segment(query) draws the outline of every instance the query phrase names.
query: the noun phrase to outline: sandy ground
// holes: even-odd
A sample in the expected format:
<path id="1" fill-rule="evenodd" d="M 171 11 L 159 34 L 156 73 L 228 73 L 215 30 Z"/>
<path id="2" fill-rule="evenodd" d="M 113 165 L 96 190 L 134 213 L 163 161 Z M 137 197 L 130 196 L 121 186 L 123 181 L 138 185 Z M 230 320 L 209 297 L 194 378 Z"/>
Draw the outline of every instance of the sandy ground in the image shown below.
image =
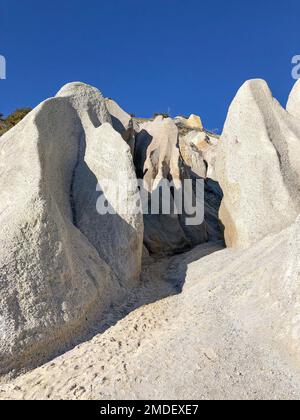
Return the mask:
<path id="1" fill-rule="evenodd" d="M 106 388 L 111 381 L 121 382 L 120 376 L 127 378 L 129 373 L 126 368 L 126 359 L 139 351 L 140 347 L 153 339 L 153 347 L 156 341 L 154 337 L 161 326 L 169 323 L 169 305 L 168 300 L 176 297 L 180 293 L 184 280 L 185 272 L 184 265 L 180 271 L 180 255 L 169 259 L 162 259 L 144 267 L 142 276 L 141 287 L 134 290 L 123 305 L 112 308 L 102 321 L 94 326 L 94 331 L 89 331 L 85 342 L 63 355 L 45 365 L 11 381 L 6 377 L 1 377 L 0 399 L 41 399 L 115 398 L 114 393 L 100 391 L 99 394 L 90 393 L 94 386 L 99 386 Z M 222 244 L 203 246 L 197 251 L 197 258 L 222 248 Z M 75 362 L 67 376 L 62 372 Z M 94 338 L 88 339 L 94 332 Z M 176 318 L 176 314 L 170 318 Z"/>
<path id="2" fill-rule="evenodd" d="M 142 284 L 122 307 L 116 308 L 105 321 L 109 327 L 103 332 L 43 366 L 0 386 L 0 399 L 245 399 L 297 399 L 300 395 L 299 351 L 285 327 L 289 309 L 294 303 L 284 299 L 278 304 L 277 290 L 281 290 L 280 282 L 269 282 L 275 270 L 279 279 L 278 256 L 290 238 L 282 237 L 275 242 L 273 238 L 249 251 L 220 250 L 221 246 L 211 245 L 201 246 L 186 254 L 157 262 L 144 269 Z M 285 320 L 281 319 L 284 308 Z"/>

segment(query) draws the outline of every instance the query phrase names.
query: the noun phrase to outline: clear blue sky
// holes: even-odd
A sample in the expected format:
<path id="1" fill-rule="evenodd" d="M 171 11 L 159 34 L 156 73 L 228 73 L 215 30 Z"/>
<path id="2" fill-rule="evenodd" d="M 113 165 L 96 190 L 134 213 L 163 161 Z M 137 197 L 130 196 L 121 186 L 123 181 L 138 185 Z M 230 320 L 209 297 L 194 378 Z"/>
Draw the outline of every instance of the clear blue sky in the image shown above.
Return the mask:
<path id="1" fill-rule="evenodd" d="M 172 115 L 196 113 L 200 114 L 206 127 L 222 129 L 228 107 L 237 89 L 246 79 L 259 77 L 267 80 L 275 96 L 285 105 L 288 93 L 294 82 L 291 76 L 291 57 L 300 53 L 300 0 L 204 0 L 50 0 L 0 0 L 0 54 L 7 57 L 7 81 L 0 80 L 0 111 L 6 114 L 18 107 L 28 106 L 33 107 L 46 98 L 54 95 L 63 84 L 72 81 L 83 81 L 99 88 L 106 96 L 114 98 L 125 110 L 140 116 L 149 116 L 156 112 L 166 112 L 170 110 Z"/>

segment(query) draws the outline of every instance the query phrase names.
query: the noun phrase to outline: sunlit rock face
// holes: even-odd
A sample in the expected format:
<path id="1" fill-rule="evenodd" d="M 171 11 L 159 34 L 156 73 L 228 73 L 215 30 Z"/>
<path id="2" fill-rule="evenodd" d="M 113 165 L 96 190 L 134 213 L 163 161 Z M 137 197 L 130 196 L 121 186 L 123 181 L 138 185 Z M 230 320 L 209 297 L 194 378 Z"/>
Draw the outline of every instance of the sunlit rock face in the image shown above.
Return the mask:
<path id="1" fill-rule="evenodd" d="M 252 80 L 245 83 L 238 92 L 230 107 L 224 129 L 218 148 L 216 168 L 216 175 L 224 194 L 224 198 L 221 206 L 220 217 L 225 227 L 225 238 L 227 246 L 246 248 L 271 233 L 277 233 L 291 224 L 296 218 L 300 210 L 300 120 L 283 109 L 273 97 L 266 83 L 261 80 Z M 290 98 L 290 110 L 295 108 L 294 95 L 298 92 L 297 86 Z"/>
<path id="2" fill-rule="evenodd" d="M 97 183 L 103 178 L 108 178 L 116 185 L 120 180 L 113 172 L 112 158 L 119 168 L 124 178 L 131 180 L 131 192 L 125 200 L 132 206 L 135 201 L 136 178 L 129 147 L 111 125 L 111 119 L 99 90 L 80 83 L 74 83 L 64 87 L 55 98 L 47 100 L 30 113 L 25 119 L 1 138 L 0 151 L 1 180 L 0 223 L 0 264 L 2 268 L 0 274 L 0 372 L 4 373 L 34 366 L 79 339 L 95 318 L 100 316 L 110 305 L 123 297 L 127 289 L 138 283 L 140 274 L 143 242 L 143 215 L 129 216 L 118 207 L 115 214 L 103 217 L 95 213 L 98 196 L 96 192 Z"/>

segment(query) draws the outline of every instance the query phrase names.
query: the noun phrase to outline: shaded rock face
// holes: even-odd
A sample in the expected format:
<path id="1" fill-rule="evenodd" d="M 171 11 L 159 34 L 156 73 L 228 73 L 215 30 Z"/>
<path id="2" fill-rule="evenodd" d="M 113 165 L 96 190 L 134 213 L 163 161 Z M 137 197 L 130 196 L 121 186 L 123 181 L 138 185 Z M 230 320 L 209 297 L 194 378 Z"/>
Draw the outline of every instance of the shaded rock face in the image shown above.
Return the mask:
<path id="1" fill-rule="evenodd" d="M 119 156 L 118 163 L 126 173 L 133 186 L 135 177 L 129 148 L 109 124 L 111 120 L 99 91 L 86 85 L 76 83 L 65 86 L 56 98 L 46 101 L 29 114 L 22 122 L 3 136 L 0 145 L 1 188 L 0 193 L 0 267 L 0 373 L 32 367 L 79 339 L 95 317 L 100 316 L 111 304 L 124 296 L 126 288 L 138 282 L 142 253 L 143 223 L 141 216 L 126 218 L 119 209 L 109 220 L 104 217 L 102 225 L 99 217 L 94 219 L 93 207 L 97 205 L 94 190 L 99 177 L 112 175 L 112 169 L 105 171 L 110 162 L 103 151 L 103 141 L 107 139 L 108 149 L 113 151 L 115 147 L 123 147 L 124 154 Z M 137 199 L 134 195 L 128 195 L 128 201 Z M 86 150 L 82 149 L 86 141 Z"/>
<path id="2" fill-rule="evenodd" d="M 195 153 L 189 149 L 185 153 L 179 142 L 179 134 L 177 126 L 172 119 L 159 116 L 153 121 L 144 123 L 140 126 L 140 130 L 136 137 L 136 143 L 134 159 L 138 178 L 143 178 L 145 183 L 148 187 L 148 191 L 153 194 L 153 184 L 158 185 L 164 178 L 174 183 L 175 188 L 180 189 L 185 179 L 192 179 L 189 169 L 188 163 L 194 161 L 198 171 L 204 179 L 206 175 L 206 167 L 204 162 L 199 153 Z M 176 252 L 180 252 L 190 247 L 207 241 L 208 239 L 206 222 L 195 226 L 189 226 L 186 222 L 186 214 L 179 215 L 175 214 L 167 215 L 163 214 L 153 215 L 144 215 L 145 231 L 144 240 L 146 246 L 151 253 L 162 254 L 168 254 Z M 174 203 L 171 196 L 171 208 Z M 195 195 L 192 191 L 190 195 Z M 149 204 L 151 207 L 151 197 Z"/>
<path id="3" fill-rule="evenodd" d="M 194 132 L 193 131 L 183 136 L 179 136 L 179 148 L 181 156 L 185 164 L 190 170 L 191 174 L 194 174 L 196 177 L 205 179 L 207 175 L 208 166 L 206 162 L 203 157 L 203 153 L 197 146 L 194 142 L 194 135 L 193 137 Z"/>
<path id="4" fill-rule="evenodd" d="M 205 131 L 191 130 L 187 132 L 183 132 L 183 135 L 180 135 L 180 150 L 187 165 L 191 167 L 194 173 L 203 178 L 209 178 L 216 181 L 215 166 L 217 151 L 217 147 L 219 143 L 219 138 Z"/>
<path id="5" fill-rule="evenodd" d="M 225 227 L 225 237 L 227 246 L 245 248 L 271 233 L 279 232 L 291 224 L 296 218 L 300 210 L 300 120 L 290 114 L 296 109 L 296 99 L 292 93 L 289 103 L 290 113 L 286 112 L 273 97 L 266 83 L 260 80 L 253 80 L 245 83 L 239 91 L 230 107 L 224 129 L 218 149 L 216 170 L 218 179 L 224 193 L 224 197 L 220 212 L 220 217 Z"/>
<path id="6" fill-rule="evenodd" d="M 133 154 L 137 177 L 144 180 L 146 184 L 157 183 L 164 179 L 175 182 L 187 179 L 193 180 L 193 194 L 195 198 L 196 180 L 203 180 L 205 185 L 205 222 L 200 225 L 191 227 L 187 226 L 185 213 L 180 217 L 174 214 L 169 215 L 161 214 L 144 215 L 145 232 L 144 241 L 150 252 L 154 254 L 170 254 L 182 252 L 191 247 L 208 240 L 218 240 L 223 239 L 223 232 L 218 216 L 222 196 L 222 192 L 218 184 L 215 180 L 215 164 L 216 150 L 219 140 L 218 136 L 208 132 L 203 127 L 200 117 L 192 114 L 189 119 L 178 117 L 174 119 L 158 116 L 153 120 L 133 118 L 127 113 L 114 101 L 106 98 L 106 105 L 111 117 L 114 129 L 118 131 L 129 145 Z M 153 201 L 149 198 L 149 209 Z M 172 198 L 169 205 L 174 206 Z M 148 190 L 153 193 L 151 186 Z"/>
<path id="7" fill-rule="evenodd" d="M 193 180 L 202 179 L 205 181 L 205 193 L 204 198 L 205 214 L 205 218 L 208 240 L 213 241 L 223 240 L 224 236 L 223 227 L 219 219 L 219 210 L 223 194 L 218 182 L 216 181 L 215 166 L 217 150 L 219 139 L 203 130 L 187 130 L 180 125 L 179 128 L 179 147 L 181 156 L 183 160 L 186 172 L 186 176 Z"/>
<path id="8" fill-rule="evenodd" d="M 114 129 L 121 134 L 122 134 L 129 128 L 131 119 L 132 119 L 130 115 L 121 108 L 116 102 L 111 99 L 106 99 L 106 106 L 112 120 L 112 124 Z"/>
<path id="9" fill-rule="evenodd" d="M 119 280 L 121 285 L 127 287 L 135 286 L 139 279 L 141 270 L 143 238 L 143 214 L 134 214 L 136 203 L 139 197 L 137 181 L 130 149 L 119 133 L 112 128 L 110 119 L 105 106 L 106 102 L 100 93 L 93 88 L 84 86 L 84 90 L 78 89 L 77 85 L 63 87 L 57 96 L 66 96 L 68 100 L 76 110 L 83 124 L 84 134 L 80 139 L 79 156 L 74 175 L 74 180 L 72 194 L 76 225 L 96 249 L 101 257 L 109 264 Z M 99 214 L 98 203 L 102 203 L 106 200 L 115 214 Z M 98 105 L 96 118 L 90 118 L 95 101 Z M 95 126 L 95 120 L 101 124 Z"/>
<path id="10" fill-rule="evenodd" d="M 113 128 L 119 133 L 120 133 L 125 141 L 129 146 L 132 154 L 134 153 L 135 141 L 135 134 L 138 130 L 137 124 L 128 113 L 123 110 L 116 102 L 111 99 L 106 99 L 106 106 L 111 118 Z"/>
<path id="11" fill-rule="evenodd" d="M 144 226 L 142 214 L 134 215 L 135 205 L 139 198 L 137 181 L 129 148 L 119 134 L 115 132 L 109 124 L 105 124 L 96 130 L 93 137 L 86 139 L 84 158 L 76 168 L 73 194 L 76 217 L 76 224 L 97 250 L 99 254 L 112 268 L 122 285 L 126 287 L 135 287 L 140 278 Z M 96 205 L 97 202 L 110 207 L 114 214 L 99 214 L 99 209 Z M 89 176 L 91 170 L 93 177 Z M 96 158 L 101 155 L 101 160 Z"/>

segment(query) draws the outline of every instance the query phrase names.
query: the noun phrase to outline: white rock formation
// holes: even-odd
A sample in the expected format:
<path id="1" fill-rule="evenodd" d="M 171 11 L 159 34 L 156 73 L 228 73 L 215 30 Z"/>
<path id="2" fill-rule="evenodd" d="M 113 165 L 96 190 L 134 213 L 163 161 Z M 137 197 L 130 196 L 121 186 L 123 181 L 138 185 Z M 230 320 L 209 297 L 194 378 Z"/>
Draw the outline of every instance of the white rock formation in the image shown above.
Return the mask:
<path id="1" fill-rule="evenodd" d="M 3 136 L 0 146 L 1 184 L 0 197 L 0 240 L 1 244 L 0 259 L 1 270 L 0 285 L 1 317 L 0 354 L 0 372 L 27 367 L 50 355 L 54 351 L 61 349 L 81 331 L 96 314 L 104 310 L 114 297 L 118 296 L 119 283 L 111 270 L 88 241 L 73 224 L 73 217 L 70 199 L 72 180 L 78 152 L 78 139 L 82 134 L 81 124 L 74 110 L 66 100 L 57 98 L 45 102 L 32 112 L 20 124 Z"/>
<path id="2" fill-rule="evenodd" d="M 106 122 L 112 124 L 111 117 L 107 109 L 105 99 L 100 91 L 96 88 L 80 82 L 72 82 L 74 83 L 69 83 L 63 86 L 56 96 L 67 98 L 77 112 L 80 118 L 85 131 L 90 130 L 92 131 Z"/>
<path id="3" fill-rule="evenodd" d="M 219 138 L 208 133 L 204 131 L 191 130 L 185 135 L 181 137 L 180 145 L 181 151 L 187 164 L 191 167 L 191 169 L 195 172 L 200 176 L 206 177 L 210 179 L 216 180 L 215 169 L 215 164 L 217 151 L 217 147 L 219 143 Z M 183 146 L 190 152 L 186 155 L 183 150 Z M 197 157 L 195 163 L 195 156 L 197 156 L 197 151 L 201 158 Z M 203 171 L 203 164 L 201 161 L 205 163 Z"/>
<path id="4" fill-rule="evenodd" d="M 132 117 L 119 106 L 116 102 L 111 99 L 106 99 L 106 106 L 109 113 L 111 117 L 113 127 L 117 132 L 121 134 L 123 138 L 129 146 L 133 157 L 134 154 L 135 142 L 135 136 L 138 131 L 138 126 Z"/>
<path id="5" fill-rule="evenodd" d="M 132 206 L 136 197 L 133 193 L 135 177 L 129 148 L 118 134 L 110 127 L 111 120 L 99 91 L 83 84 L 76 83 L 68 85 L 61 90 L 58 97 L 46 101 L 29 114 L 23 121 L 1 138 L 0 149 L 0 245 L 0 374 L 34 366 L 78 340 L 91 324 L 95 317 L 99 317 L 112 303 L 123 297 L 127 287 L 136 285 L 140 272 L 142 253 L 143 223 L 141 216 L 130 216 L 122 214 L 122 205 L 111 219 L 92 219 L 94 213 L 97 181 L 103 177 L 111 178 L 115 183 L 120 180 L 113 164 L 131 181 L 131 189 L 126 201 Z M 115 153 L 115 158 L 107 155 Z M 79 229 L 81 222 L 83 234 Z"/>
<path id="6" fill-rule="evenodd" d="M 112 121 L 113 128 L 122 135 L 130 126 L 131 122 L 132 119 L 130 115 L 119 106 L 114 100 L 110 99 L 106 99 L 105 101 L 107 109 L 111 117 Z"/>
<path id="7" fill-rule="evenodd" d="M 300 211 L 300 121 L 295 118 L 285 111 L 273 97 L 266 83 L 260 80 L 253 80 L 245 83 L 239 91 L 230 107 L 218 150 L 217 163 L 217 178 L 224 193 L 224 199 L 221 206 L 220 217 L 225 227 L 225 238 L 228 246 L 245 248 L 271 233 L 279 232 L 291 224 L 296 218 Z"/>
<path id="8" fill-rule="evenodd" d="M 201 179 L 205 180 L 205 219 L 207 230 L 209 240 L 215 241 L 223 238 L 223 229 L 219 220 L 219 210 L 222 197 L 222 192 L 216 180 L 215 167 L 217 148 L 219 141 L 219 137 L 209 134 L 205 131 L 201 131 L 192 129 L 187 130 L 180 125 L 179 128 L 179 148 L 181 157 L 183 161 L 187 178 L 195 179 Z"/>
<path id="9" fill-rule="evenodd" d="M 141 213 L 135 214 L 136 204 L 139 197 L 134 165 L 129 147 L 118 132 L 114 130 L 110 124 L 104 122 L 109 120 L 105 111 L 105 101 L 98 90 L 83 84 L 78 90 L 78 84 L 71 84 L 63 88 L 57 96 L 67 96 L 71 104 L 75 107 L 82 122 L 84 130 L 84 135 L 80 140 L 80 147 L 79 158 L 74 175 L 73 193 L 73 202 L 76 225 L 96 249 L 100 255 L 110 266 L 118 278 L 122 286 L 131 287 L 138 282 L 141 270 L 143 239 L 143 217 Z M 94 103 L 102 103 L 103 108 L 98 119 L 101 126 L 95 125 L 95 120 L 91 117 Z M 104 198 L 108 201 L 107 205 L 113 213 L 99 214 L 99 206 L 105 203 Z"/>
<path id="10" fill-rule="evenodd" d="M 195 145 L 194 140 L 195 132 L 191 130 L 187 135 L 183 136 L 179 136 L 179 148 L 181 156 L 185 164 L 195 176 L 205 179 L 207 176 L 208 166 L 203 157 L 202 151 Z"/>
<path id="11" fill-rule="evenodd" d="M 174 122 L 178 122 L 182 124 L 191 129 L 194 129 L 203 130 L 203 125 L 200 117 L 196 115 L 192 114 L 191 114 L 189 118 L 180 117 L 176 117 Z"/>
<path id="12" fill-rule="evenodd" d="M 157 185 L 164 180 L 172 181 L 177 191 L 181 191 L 183 180 L 190 178 L 180 154 L 178 133 L 178 129 L 172 119 L 159 116 L 153 121 L 141 124 L 139 133 L 137 134 L 136 141 L 135 155 L 134 159 L 137 172 L 139 178 L 143 178 L 148 191 L 153 194 L 158 190 Z M 186 222 L 186 213 L 181 215 L 173 214 L 169 215 L 161 214 L 144 216 L 145 230 L 144 240 L 147 247 L 151 252 L 161 254 L 167 254 L 184 250 L 193 245 L 206 242 L 207 238 L 206 227 L 205 223 L 195 226 L 188 226 Z M 171 196 L 170 201 L 171 209 L 174 205 L 174 201 Z"/>

